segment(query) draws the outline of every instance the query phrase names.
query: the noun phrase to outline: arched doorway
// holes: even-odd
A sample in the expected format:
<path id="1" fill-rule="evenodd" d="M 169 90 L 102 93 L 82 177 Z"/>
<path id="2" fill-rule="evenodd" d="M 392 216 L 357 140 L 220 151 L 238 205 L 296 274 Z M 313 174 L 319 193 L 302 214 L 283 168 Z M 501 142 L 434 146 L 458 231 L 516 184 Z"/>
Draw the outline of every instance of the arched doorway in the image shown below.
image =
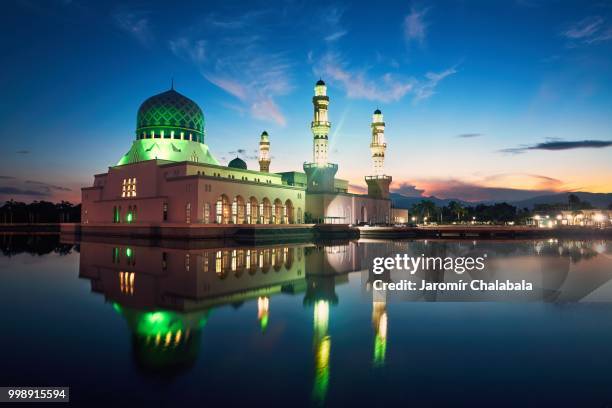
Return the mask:
<path id="1" fill-rule="evenodd" d="M 249 200 L 246 205 L 247 219 L 249 224 L 254 224 L 258 223 L 259 219 L 259 207 L 257 199 L 254 197 L 250 197 Z"/>
<path id="2" fill-rule="evenodd" d="M 284 211 L 284 207 L 281 200 L 277 198 L 274 202 L 273 205 L 273 223 L 275 224 L 279 224 L 283 221 Z"/>
<path id="3" fill-rule="evenodd" d="M 285 223 L 290 224 L 295 224 L 294 208 L 291 200 L 287 199 L 285 203 Z"/>
<path id="4" fill-rule="evenodd" d="M 216 223 L 221 224 L 229 224 L 231 217 L 231 211 L 229 199 L 224 193 L 218 199 L 216 205 Z"/>
<path id="5" fill-rule="evenodd" d="M 246 207 L 244 198 L 241 196 L 236 196 L 232 204 L 232 222 L 235 224 L 245 224 Z"/>
<path id="6" fill-rule="evenodd" d="M 362 205 L 361 210 L 361 217 L 360 221 L 363 222 L 367 222 L 367 210 L 365 206 L 366 205 Z"/>
<path id="7" fill-rule="evenodd" d="M 270 201 L 267 197 L 262 200 L 260 207 L 262 215 L 262 223 L 264 224 L 268 224 L 271 222 L 272 216 L 272 206 Z"/>

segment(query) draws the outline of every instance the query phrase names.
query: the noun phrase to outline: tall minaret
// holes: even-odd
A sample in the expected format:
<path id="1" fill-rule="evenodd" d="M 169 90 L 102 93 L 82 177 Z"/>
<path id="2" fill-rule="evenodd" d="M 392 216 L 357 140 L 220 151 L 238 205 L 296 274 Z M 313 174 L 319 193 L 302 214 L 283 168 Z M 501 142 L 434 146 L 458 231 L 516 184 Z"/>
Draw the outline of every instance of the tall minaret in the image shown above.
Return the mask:
<path id="1" fill-rule="evenodd" d="M 259 158 L 260 172 L 264 172 L 268 173 L 271 161 L 269 151 L 270 146 L 269 137 L 267 131 L 263 131 L 260 138 L 259 147 Z"/>
<path id="2" fill-rule="evenodd" d="M 389 199 L 389 187 L 393 178 L 384 174 L 384 162 L 386 147 L 384 135 L 385 124 L 383 118 L 382 112 L 376 108 L 372 117 L 371 129 L 372 135 L 370 147 L 373 163 L 373 175 L 365 177 L 368 188 L 368 196 L 379 199 Z M 376 220 L 389 222 L 389 215 L 385 215 L 385 220 Z"/>
<path id="3" fill-rule="evenodd" d="M 335 175 L 338 169 L 337 164 L 328 163 L 328 136 L 331 125 L 328 118 L 328 111 L 329 99 L 324 81 L 320 79 L 316 84 L 314 89 L 315 93 L 313 97 L 314 115 L 311 125 L 311 129 L 313 134 L 313 163 L 304 163 L 304 168 L 307 178 L 307 192 L 335 192 Z"/>
<path id="4" fill-rule="evenodd" d="M 385 125 L 382 112 L 378 109 L 376 109 L 372 117 L 371 129 L 372 131 L 372 137 L 370 147 L 373 163 L 373 175 L 378 176 L 384 175 L 384 162 L 386 147 L 384 133 Z"/>
<path id="5" fill-rule="evenodd" d="M 311 128 L 313 135 L 313 162 L 318 166 L 325 166 L 328 162 L 328 136 L 331 125 L 328 119 L 328 112 L 329 98 L 326 93 L 327 89 L 324 81 L 320 79 L 316 84 L 314 90 L 315 93 L 313 97 L 314 117 L 311 124 Z"/>

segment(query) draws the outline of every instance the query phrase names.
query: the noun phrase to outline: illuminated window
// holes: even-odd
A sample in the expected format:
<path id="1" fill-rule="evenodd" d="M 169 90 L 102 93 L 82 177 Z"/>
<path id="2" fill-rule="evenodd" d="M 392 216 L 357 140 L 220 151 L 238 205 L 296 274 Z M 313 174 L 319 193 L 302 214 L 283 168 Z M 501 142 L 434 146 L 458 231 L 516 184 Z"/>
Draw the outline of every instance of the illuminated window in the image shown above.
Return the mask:
<path id="1" fill-rule="evenodd" d="M 132 295 L 134 294 L 135 280 L 135 272 L 119 272 L 120 288 L 121 292 L 127 294 Z"/>
<path id="2" fill-rule="evenodd" d="M 132 197 L 136 197 L 136 178 L 129 178 L 127 179 L 123 179 L 121 197 L 126 198 Z"/>
<path id="3" fill-rule="evenodd" d="M 234 198 L 232 205 L 232 223 L 236 224 L 237 222 L 237 217 L 238 205 L 237 198 Z"/>
<path id="4" fill-rule="evenodd" d="M 191 204 L 187 202 L 186 207 L 185 220 L 187 224 L 189 224 L 191 220 Z"/>
<path id="5" fill-rule="evenodd" d="M 135 260 L 134 251 L 132 248 L 128 247 L 125 250 L 126 260 L 127 264 L 133 266 L 135 265 Z"/>
<path id="6" fill-rule="evenodd" d="M 220 198 L 216 203 L 216 222 L 217 224 L 221 224 L 222 222 L 222 199 Z"/>
<path id="7" fill-rule="evenodd" d="M 218 275 L 222 274 L 222 253 L 221 251 L 217 251 L 216 253 L 215 260 L 215 273 L 219 274 Z"/>

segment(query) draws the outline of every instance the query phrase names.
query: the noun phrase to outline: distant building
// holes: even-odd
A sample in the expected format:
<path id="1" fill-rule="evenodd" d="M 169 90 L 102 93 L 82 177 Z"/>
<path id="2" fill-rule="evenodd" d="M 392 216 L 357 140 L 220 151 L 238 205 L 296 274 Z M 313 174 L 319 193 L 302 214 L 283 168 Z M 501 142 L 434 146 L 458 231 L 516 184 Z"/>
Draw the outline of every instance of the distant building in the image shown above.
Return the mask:
<path id="1" fill-rule="evenodd" d="M 549 228 L 561 226 L 585 226 L 598 227 L 611 226 L 612 222 L 612 210 L 590 209 L 585 209 L 574 211 L 565 210 L 547 213 L 540 212 L 535 214 L 529 221 L 529 224 L 544 228 Z"/>
<path id="2" fill-rule="evenodd" d="M 397 224 L 403 224 L 408 222 L 409 218 L 408 209 L 393 208 L 392 207 L 391 212 L 392 223 Z"/>
<path id="3" fill-rule="evenodd" d="M 329 99 L 325 82 L 318 80 L 313 98 L 314 116 L 311 126 L 313 137 L 313 162 L 304 164 L 304 173 L 294 172 L 270 173 L 270 135 L 265 131 L 261 134 L 259 144 L 259 171 L 248 169 L 245 162 L 237 157 L 224 166 L 217 161 L 206 144 L 205 120 L 201 109 L 195 102 L 172 89 L 149 98 L 140 106 L 137 116 L 136 137 L 127 153 L 104 173 L 95 175 L 93 186 L 82 188 L 82 224 L 88 224 L 243 224 L 291 224 L 317 222 L 350 224 L 359 222 L 386 223 L 392 222 L 389 192 L 390 176 L 384 175 L 384 156 L 386 148 L 383 117 L 380 110 L 375 110 L 372 121 L 372 138 L 370 146 L 374 168 L 372 175 L 365 178 L 368 188 L 367 196 L 348 193 L 348 181 L 334 178 L 339 166 L 328 162 L 328 141 L 331 124 L 328 119 Z"/>

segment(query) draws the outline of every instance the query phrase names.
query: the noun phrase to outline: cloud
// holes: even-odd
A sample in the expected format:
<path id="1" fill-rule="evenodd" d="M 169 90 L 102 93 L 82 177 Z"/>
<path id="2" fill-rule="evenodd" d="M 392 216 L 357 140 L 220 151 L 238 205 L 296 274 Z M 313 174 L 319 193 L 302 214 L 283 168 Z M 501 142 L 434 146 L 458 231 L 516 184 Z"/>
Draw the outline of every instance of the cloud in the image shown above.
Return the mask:
<path id="1" fill-rule="evenodd" d="M 347 31 L 345 30 L 340 30 L 342 31 L 337 31 L 325 37 L 324 40 L 328 42 L 332 42 L 337 40 L 341 38 L 347 34 Z"/>
<path id="2" fill-rule="evenodd" d="M 46 192 L 34 190 L 27 190 L 14 187 L 6 186 L 0 186 L 0 194 L 4 194 L 19 195 L 37 197 L 45 197 L 50 195 L 49 192 Z"/>
<path id="3" fill-rule="evenodd" d="M 452 198 L 467 201 L 517 201 L 555 192 L 557 190 L 549 189 L 529 189 L 488 186 L 475 182 L 471 182 L 453 179 L 432 179 L 421 181 L 418 183 L 423 192 L 422 196 L 434 196 L 439 198 L 448 199 Z"/>
<path id="4" fill-rule="evenodd" d="M 15 179 L 15 177 L 13 176 L 8 176 L 0 175 L 0 179 Z"/>
<path id="5" fill-rule="evenodd" d="M 378 76 L 372 76 L 367 69 L 351 69 L 348 62 L 337 52 L 329 51 L 324 53 L 313 68 L 315 75 L 324 78 L 332 83 L 336 83 L 343 88 L 348 98 L 357 99 L 362 99 L 381 102 L 396 102 L 408 94 L 412 94 L 414 103 L 428 98 L 435 94 L 435 89 L 442 80 L 457 72 L 456 68 L 452 67 L 440 72 L 428 72 L 422 80 L 414 77 L 406 77 L 388 72 Z"/>
<path id="6" fill-rule="evenodd" d="M 466 201 L 516 201 L 530 198 L 541 195 L 563 191 L 566 187 L 564 182 L 555 178 L 542 175 L 527 173 L 503 173 L 490 175 L 476 180 L 460 180 L 452 178 L 434 178 L 409 181 L 401 181 L 393 184 L 391 190 L 408 197 L 428 197 L 433 196 L 445 199 L 460 199 Z"/>
<path id="7" fill-rule="evenodd" d="M 322 57 L 319 64 L 314 69 L 316 74 L 333 82 L 337 82 L 345 91 L 348 98 L 362 99 L 385 102 L 397 101 L 413 89 L 415 80 L 409 79 L 402 79 L 390 73 L 385 74 L 381 77 L 375 80 L 368 78 L 366 71 L 352 71 L 348 69 L 338 53 L 330 52 L 326 52 Z"/>
<path id="8" fill-rule="evenodd" d="M 575 40 L 579 40 L 591 37 L 598 31 L 599 31 L 604 21 L 602 17 L 597 16 L 593 17 L 588 17 L 574 24 L 568 29 L 561 34 L 569 39 Z"/>
<path id="9" fill-rule="evenodd" d="M 284 96 L 293 90 L 290 72 L 293 64 L 286 51 L 275 49 L 277 43 L 268 21 L 276 21 L 271 24 L 285 24 L 281 16 L 273 15 L 280 10 L 264 10 L 256 12 L 249 12 L 222 20 L 210 15 L 204 19 L 204 24 L 199 24 L 187 29 L 183 35 L 169 41 L 169 48 L 178 57 L 192 62 L 198 69 L 204 78 L 237 99 L 241 104 L 231 109 L 244 109 L 254 118 L 275 123 L 282 126 L 286 125 L 286 119 L 276 101 L 279 96 Z"/>
<path id="10" fill-rule="evenodd" d="M 116 25 L 122 30 L 130 34 L 144 46 L 150 46 L 153 40 L 153 35 L 150 26 L 150 22 L 147 16 L 149 13 L 145 11 L 141 11 L 125 9 L 122 9 L 115 12 L 113 16 Z"/>
<path id="11" fill-rule="evenodd" d="M 429 24 L 425 21 L 425 17 L 429 9 L 425 9 L 419 10 L 413 7 L 408 15 L 404 19 L 403 27 L 404 29 L 404 35 L 408 44 L 415 41 L 420 44 L 424 43 L 426 36 L 426 32 Z"/>
<path id="12" fill-rule="evenodd" d="M 612 27 L 608 28 L 603 32 L 598 35 L 588 39 L 585 41 L 589 44 L 606 41 L 612 40 Z"/>
<path id="13" fill-rule="evenodd" d="M 28 150 L 19 150 L 15 152 L 18 154 L 28 154 L 31 152 Z"/>
<path id="14" fill-rule="evenodd" d="M 471 138 L 480 137 L 484 135 L 480 133 L 462 133 L 464 134 L 459 134 L 455 137 L 462 138 Z"/>
<path id="15" fill-rule="evenodd" d="M 173 40 L 169 41 L 169 46 L 171 51 L 176 55 L 183 54 L 183 53 L 187 55 L 187 57 L 196 63 L 200 64 L 206 62 L 206 40 L 198 40 L 193 43 L 190 39 L 183 37 Z"/>
<path id="16" fill-rule="evenodd" d="M 514 154 L 520 154 L 530 150 L 541 150 L 554 151 L 587 148 L 603 148 L 612 146 L 612 141 L 606 140 L 591 140 L 573 141 L 549 140 L 548 141 L 531 145 L 523 145 L 519 147 L 502 149 L 500 152 Z"/>
<path id="17" fill-rule="evenodd" d="M 409 197 L 422 197 L 425 190 L 423 189 L 419 189 L 413 184 L 409 182 L 400 182 L 393 186 L 392 186 L 391 190 L 396 193 Z"/>
<path id="18" fill-rule="evenodd" d="M 229 78 L 219 77 L 213 74 L 204 74 L 204 77 L 209 81 L 220 88 L 234 96 L 242 101 L 246 101 L 248 98 L 248 88 L 242 84 L 236 81 Z"/>
<path id="19" fill-rule="evenodd" d="M 251 110 L 252 116 L 258 119 L 265 120 L 269 120 L 271 119 L 278 124 L 282 126 L 286 126 L 286 120 L 279 108 L 271 98 L 263 99 L 259 98 L 251 104 Z"/>
<path id="20" fill-rule="evenodd" d="M 435 94 L 435 90 L 439 83 L 440 82 L 447 77 L 458 72 L 454 66 L 443 71 L 438 73 L 432 72 L 428 72 L 425 76 L 426 80 L 419 83 L 415 88 L 415 93 L 414 102 L 418 102 L 429 98 Z"/>
<path id="21" fill-rule="evenodd" d="M 600 16 L 589 16 L 573 24 L 566 30 L 560 34 L 569 41 L 568 46 L 571 47 L 575 47 L 579 44 L 584 44 L 588 45 L 600 42 L 612 40 L 612 26 L 604 24 L 607 22 Z"/>
<path id="22" fill-rule="evenodd" d="M 51 184 L 44 182 L 30 180 L 26 180 L 24 184 L 30 184 L 40 186 L 44 189 L 50 190 L 63 191 L 73 191 L 69 188 Z"/>
<path id="23" fill-rule="evenodd" d="M 563 189 L 566 184 L 562 181 L 552 177 L 530 173 L 519 173 L 504 173 L 491 175 L 484 178 L 478 183 L 488 187 L 509 186 L 519 186 L 523 189 L 528 190 L 559 191 Z"/>

